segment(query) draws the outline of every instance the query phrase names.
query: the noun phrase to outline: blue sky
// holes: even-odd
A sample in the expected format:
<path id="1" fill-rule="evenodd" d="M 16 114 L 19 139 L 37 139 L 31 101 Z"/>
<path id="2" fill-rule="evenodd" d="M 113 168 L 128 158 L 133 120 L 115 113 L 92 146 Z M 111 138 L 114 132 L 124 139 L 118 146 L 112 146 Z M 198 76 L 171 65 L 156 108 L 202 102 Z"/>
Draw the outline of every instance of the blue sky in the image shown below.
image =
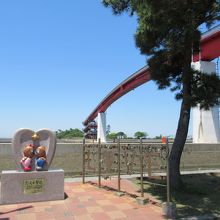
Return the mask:
<path id="1" fill-rule="evenodd" d="M 113 16 L 111 10 L 102 6 L 101 1 L 95 0 L 84 1 L 60 0 L 9 0 L 0 2 L 0 73 L 1 80 L 0 93 L 1 100 L 0 123 L 0 137 L 12 137 L 15 131 L 20 128 L 29 128 L 36 130 L 43 128 L 48 128 L 52 130 L 75 128 L 83 129 L 82 122 L 107 94 L 122 81 L 146 64 L 146 57 L 140 54 L 139 50 L 135 47 L 134 36 L 137 24 L 136 19 L 127 15 Z M 180 103 L 174 100 L 174 95 L 169 91 L 159 91 L 153 82 L 149 82 L 129 93 L 113 104 L 107 111 L 107 122 L 111 127 L 112 132 L 122 131 L 131 136 L 137 131 L 145 131 L 152 137 L 160 134 L 167 135 L 174 135 L 177 126 Z"/>

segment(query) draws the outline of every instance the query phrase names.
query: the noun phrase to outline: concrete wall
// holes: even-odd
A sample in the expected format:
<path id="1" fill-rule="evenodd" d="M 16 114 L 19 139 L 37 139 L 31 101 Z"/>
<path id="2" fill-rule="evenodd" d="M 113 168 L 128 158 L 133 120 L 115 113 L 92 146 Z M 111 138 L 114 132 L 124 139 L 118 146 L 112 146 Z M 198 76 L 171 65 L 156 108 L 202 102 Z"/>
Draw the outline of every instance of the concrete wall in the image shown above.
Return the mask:
<path id="1" fill-rule="evenodd" d="M 184 170 L 190 170 L 188 169 L 196 170 L 212 168 L 220 168 L 220 144 L 186 144 L 184 150 L 181 161 L 181 169 Z M 80 175 L 82 171 L 82 144 L 64 143 L 58 143 L 57 146 L 55 156 L 53 161 L 51 165 L 51 169 L 52 168 L 60 169 L 58 168 L 64 169 L 66 176 L 71 175 Z M 0 146 L 0 171 L 5 170 L 11 170 L 15 169 L 15 165 L 13 160 L 11 144 L 9 143 L 2 144 Z"/>
<path id="2" fill-rule="evenodd" d="M 74 173 L 79 174 L 81 173 L 82 167 L 82 144 L 61 143 L 58 143 L 56 149 L 55 155 L 53 161 L 51 165 L 51 169 L 56 168 L 56 169 L 60 169 L 60 168 L 64 169 L 66 174 L 74 172 Z M 13 170 L 15 169 L 15 165 L 12 153 L 12 150 L 11 143 L 0 143 L 0 172 L 3 170 Z"/>

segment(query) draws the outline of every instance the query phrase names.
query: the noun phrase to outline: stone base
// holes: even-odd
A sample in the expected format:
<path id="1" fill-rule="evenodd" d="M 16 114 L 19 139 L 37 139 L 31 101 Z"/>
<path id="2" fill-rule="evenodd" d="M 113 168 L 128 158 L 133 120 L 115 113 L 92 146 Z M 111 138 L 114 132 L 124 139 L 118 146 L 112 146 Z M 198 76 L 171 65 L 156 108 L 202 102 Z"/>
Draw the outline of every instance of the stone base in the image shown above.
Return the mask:
<path id="1" fill-rule="evenodd" d="M 64 170 L 60 169 L 61 170 L 38 171 L 40 172 L 35 171 L 31 172 L 9 171 L 2 171 L 1 178 L 1 187 L 0 204 L 12 204 L 16 203 L 35 202 L 41 201 L 64 200 Z"/>
<path id="2" fill-rule="evenodd" d="M 139 205 L 144 205 L 148 203 L 149 201 L 149 199 L 147 198 L 141 197 L 137 197 L 136 200 Z"/>
<path id="3" fill-rule="evenodd" d="M 170 202 L 165 202 L 163 203 L 162 204 L 162 211 L 164 216 L 168 218 L 171 218 L 172 219 L 176 217 L 176 205 L 174 203 Z"/>
<path id="4" fill-rule="evenodd" d="M 120 197 L 124 196 L 126 194 L 123 192 L 116 192 L 115 194 Z"/>

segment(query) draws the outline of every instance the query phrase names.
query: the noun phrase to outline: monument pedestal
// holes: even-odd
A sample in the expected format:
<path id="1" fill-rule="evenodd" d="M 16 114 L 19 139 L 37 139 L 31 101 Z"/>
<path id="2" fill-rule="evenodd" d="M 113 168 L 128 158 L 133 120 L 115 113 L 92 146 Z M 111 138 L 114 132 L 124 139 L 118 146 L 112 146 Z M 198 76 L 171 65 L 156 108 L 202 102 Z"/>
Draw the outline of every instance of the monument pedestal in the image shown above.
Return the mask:
<path id="1" fill-rule="evenodd" d="M 64 170 L 60 169 L 58 170 L 53 170 L 45 171 L 37 172 L 39 171 L 25 172 L 12 170 L 6 171 L 2 171 L 1 178 L 1 191 L 0 204 L 10 204 L 17 203 L 34 202 L 43 201 L 60 200 L 64 200 Z"/>

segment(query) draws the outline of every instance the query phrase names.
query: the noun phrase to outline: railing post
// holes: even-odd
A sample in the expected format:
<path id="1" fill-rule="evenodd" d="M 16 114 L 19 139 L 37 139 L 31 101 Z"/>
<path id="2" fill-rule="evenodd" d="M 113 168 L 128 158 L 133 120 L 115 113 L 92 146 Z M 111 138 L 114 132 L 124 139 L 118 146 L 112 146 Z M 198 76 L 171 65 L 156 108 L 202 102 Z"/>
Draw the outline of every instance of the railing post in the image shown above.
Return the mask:
<path id="1" fill-rule="evenodd" d="M 143 143 L 141 138 L 140 140 L 139 150 L 140 160 L 140 173 L 141 189 L 141 196 L 136 198 L 136 199 L 138 203 L 138 204 L 142 205 L 146 205 L 144 204 L 148 203 L 149 200 L 146 198 L 144 198 L 144 192 L 143 177 L 143 160 L 144 156 L 143 155 L 144 152 L 143 147 Z"/>
<path id="2" fill-rule="evenodd" d="M 83 165 L 82 169 L 83 167 L 82 174 L 82 182 L 84 185 L 85 181 L 85 137 L 83 140 Z"/>
<path id="3" fill-rule="evenodd" d="M 168 151 L 167 160 L 167 202 L 169 203 L 171 201 L 170 196 L 170 181 L 169 166 L 169 142 L 167 137 L 166 142 L 166 146 Z"/>
<path id="4" fill-rule="evenodd" d="M 100 189 L 101 185 L 101 142 L 99 137 L 98 144 L 98 186 Z"/>
<path id="5" fill-rule="evenodd" d="M 118 154 L 118 192 L 122 191 L 121 190 L 121 177 L 120 176 L 121 172 L 119 171 L 121 171 L 120 160 L 120 155 L 121 157 L 120 152 L 120 141 L 121 140 L 117 139 Z"/>
<path id="6" fill-rule="evenodd" d="M 166 140 L 167 153 L 168 151 L 167 156 L 167 168 L 166 172 L 167 178 L 167 202 L 162 203 L 162 209 L 163 215 L 170 219 L 170 218 L 175 219 L 176 215 L 176 207 L 175 203 L 173 203 L 171 202 L 170 187 L 170 181 L 169 164 L 170 166 L 169 161 L 169 146 L 168 137 Z"/>
<path id="7" fill-rule="evenodd" d="M 144 193 L 143 180 L 143 146 L 142 139 L 140 139 L 140 167 L 141 181 L 141 197 L 144 197 Z"/>
<path id="8" fill-rule="evenodd" d="M 148 178 L 150 179 L 152 176 L 152 163 L 151 156 L 151 152 L 148 152 L 148 163 L 147 161 L 148 169 Z"/>

